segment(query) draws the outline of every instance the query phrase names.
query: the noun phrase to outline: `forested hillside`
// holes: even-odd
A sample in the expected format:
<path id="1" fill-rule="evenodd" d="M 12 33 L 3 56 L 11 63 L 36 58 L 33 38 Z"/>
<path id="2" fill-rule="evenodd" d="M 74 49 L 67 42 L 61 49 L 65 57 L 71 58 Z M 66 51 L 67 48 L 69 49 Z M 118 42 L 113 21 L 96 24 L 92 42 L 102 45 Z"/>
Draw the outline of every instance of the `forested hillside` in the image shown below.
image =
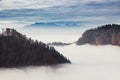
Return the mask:
<path id="1" fill-rule="evenodd" d="M 115 45 L 119 45 L 120 47 L 120 25 L 116 24 L 107 24 L 109 25 L 104 25 L 94 29 L 87 30 L 87 31 L 83 33 L 82 37 L 78 39 L 80 40 L 77 41 L 77 45 L 80 45 L 88 43 L 90 44 L 97 45 L 104 45 L 108 44 Z"/>
<path id="2" fill-rule="evenodd" d="M 28 38 L 24 35 L 21 34 L 16 31 L 17 30 L 7 28 L 4 32 L 4 29 L 3 31 L 0 35 L 0 67 L 13 67 L 30 66 L 47 65 L 54 65 L 64 63 L 70 63 L 70 61 L 65 57 L 57 51 L 54 48 L 47 45 L 41 42 L 35 41 L 30 38 Z"/>

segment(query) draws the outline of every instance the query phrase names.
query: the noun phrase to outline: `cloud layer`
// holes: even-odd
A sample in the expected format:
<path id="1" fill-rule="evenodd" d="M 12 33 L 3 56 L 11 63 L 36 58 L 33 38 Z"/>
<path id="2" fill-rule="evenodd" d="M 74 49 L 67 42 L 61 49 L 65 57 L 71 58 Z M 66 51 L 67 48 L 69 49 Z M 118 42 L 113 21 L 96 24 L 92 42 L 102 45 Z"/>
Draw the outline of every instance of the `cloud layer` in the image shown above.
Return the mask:
<path id="1" fill-rule="evenodd" d="M 120 8 L 119 10 L 120 4 L 119 6 L 120 1 L 118 0 L 83 0 L 48 0 L 29 0 L 31 1 L 25 0 L 1 0 L 0 3 L 0 20 L 10 20 L 21 22 L 30 22 L 35 23 L 33 22 L 50 21 L 84 21 L 93 24 L 99 24 L 116 23 L 120 23 Z"/>
<path id="2" fill-rule="evenodd" d="M 58 6 L 65 5 L 65 6 L 77 4 L 91 1 L 103 2 L 105 0 L 70 0 L 72 1 L 68 0 L 29 0 L 31 1 L 25 0 L 2 0 L 0 1 L 1 7 L 0 9 L 2 10 L 7 9 L 31 9 L 46 8 L 56 6 Z"/>
<path id="3" fill-rule="evenodd" d="M 120 0 L 108 0 L 110 1 L 106 0 L 70 0 L 72 1 L 68 0 L 29 0 L 31 1 L 25 0 L 1 0 L 0 3 L 0 10 L 4 10 L 15 9 L 36 9 L 45 8 L 57 6 L 69 6 L 79 4 L 79 5 L 82 4 L 92 2 L 103 3 L 116 2 Z"/>
<path id="4" fill-rule="evenodd" d="M 62 53 L 69 58 L 72 62 L 72 64 L 65 65 L 60 65 L 56 67 L 44 67 L 46 66 L 38 67 L 31 67 L 20 69 L 21 68 L 5 69 L 0 69 L 0 79 L 3 80 L 120 80 L 120 47 L 114 46 L 94 46 L 88 45 L 78 46 L 70 45 L 72 46 L 60 47 L 56 47 L 57 50 Z"/>

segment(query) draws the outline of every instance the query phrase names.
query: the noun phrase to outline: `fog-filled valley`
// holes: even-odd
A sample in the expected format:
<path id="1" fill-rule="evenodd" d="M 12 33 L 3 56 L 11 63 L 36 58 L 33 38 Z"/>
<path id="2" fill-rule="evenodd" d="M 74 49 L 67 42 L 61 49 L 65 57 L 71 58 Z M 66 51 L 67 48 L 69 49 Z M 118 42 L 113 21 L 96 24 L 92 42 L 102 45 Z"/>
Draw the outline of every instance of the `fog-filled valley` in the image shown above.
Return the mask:
<path id="1" fill-rule="evenodd" d="M 0 80 L 120 80 L 120 0 L 0 0 Z"/>
<path id="2" fill-rule="evenodd" d="M 82 27 L 68 28 L 20 28 L 16 29 L 17 31 L 21 33 L 27 35 L 25 36 L 30 37 L 35 40 L 41 41 L 45 43 L 53 42 L 57 41 L 58 42 L 64 42 L 68 43 L 77 41 L 80 36 L 81 36 L 84 31 L 90 28 L 90 26 L 88 27 Z"/>
<path id="3" fill-rule="evenodd" d="M 55 79 L 64 80 L 75 80 L 73 79 L 82 80 L 118 80 L 120 79 L 119 73 L 120 75 L 120 68 L 119 70 L 120 64 L 120 56 L 119 51 L 120 53 L 120 47 L 116 46 L 106 45 L 108 46 L 99 46 L 85 45 L 81 46 L 71 45 L 69 46 L 60 47 L 55 47 L 56 49 L 57 50 L 62 53 L 62 54 L 66 56 L 71 60 L 72 64 L 66 64 L 55 66 L 46 66 L 36 67 L 18 68 L 14 68 L 0 69 L 0 79 L 5 80 L 41 80 L 57 80 Z"/>
<path id="4" fill-rule="evenodd" d="M 79 46 L 75 44 L 71 44 L 73 45 L 63 46 L 54 46 L 56 50 L 68 58 L 69 58 L 72 63 L 70 64 L 65 64 L 54 66 L 32 66 L 24 68 L 1 68 L 0 71 L 0 79 L 5 80 L 75 80 L 73 79 L 80 80 L 119 80 L 120 78 L 119 74 L 120 74 L 120 52 L 120 47 L 118 46 L 107 45 L 103 46 L 103 45 L 98 46 L 92 45 L 87 44 Z M 70 31 L 73 31 L 71 30 L 66 33 L 65 30 L 62 33 L 60 30 L 61 35 L 58 34 L 52 35 L 57 32 L 53 30 L 53 34 L 49 34 L 49 29 L 48 32 L 49 35 L 45 34 L 41 34 L 46 32 L 43 30 L 39 31 L 40 30 L 34 30 L 36 31 L 35 33 L 33 29 L 31 30 L 21 30 L 19 29 L 18 31 L 35 40 L 42 41 L 46 43 L 53 41 L 72 42 L 76 41 L 82 34 L 85 31 L 83 30 L 82 29 L 80 33 L 79 31 L 79 35 L 74 34 Z M 46 31 L 47 34 L 47 29 Z M 44 32 L 41 32 L 42 31 Z M 65 35 L 62 35 L 63 34 Z"/>

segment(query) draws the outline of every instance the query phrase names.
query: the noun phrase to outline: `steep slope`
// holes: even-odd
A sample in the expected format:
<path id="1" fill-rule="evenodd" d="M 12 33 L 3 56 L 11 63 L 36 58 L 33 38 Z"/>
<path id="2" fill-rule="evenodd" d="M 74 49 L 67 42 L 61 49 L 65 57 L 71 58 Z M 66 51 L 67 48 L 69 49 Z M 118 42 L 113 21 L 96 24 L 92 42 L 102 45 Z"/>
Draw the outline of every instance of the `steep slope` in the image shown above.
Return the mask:
<path id="1" fill-rule="evenodd" d="M 26 37 L 19 33 L 16 30 L 12 29 L 8 29 L 10 28 L 6 29 L 6 31 L 3 31 L 1 35 L 0 33 L 0 67 L 14 67 L 29 66 L 46 65 L 54 65 L 64 63 L 70 63 L 70 61 L 65 57 L 54 49 L 54 48 L 47 45 L 41 42 L 31 40 L 31 39 Z"/>
<path id="2" fill-rule="evenodd" d="M 109 25 L 104 25 L 100 27 L 93 29 L 87 30 L 87 31 L 83 33 L 82 37 L 78 39 L 80 40 L 77 41 L 77 45 L 80 45 L 88 43 L 90 44 L 97 45 L 104 45 L 108 44 L 115 45 L 119 45 L 120 47 L 120 25 L 114 24 L 107 24 Z"/>

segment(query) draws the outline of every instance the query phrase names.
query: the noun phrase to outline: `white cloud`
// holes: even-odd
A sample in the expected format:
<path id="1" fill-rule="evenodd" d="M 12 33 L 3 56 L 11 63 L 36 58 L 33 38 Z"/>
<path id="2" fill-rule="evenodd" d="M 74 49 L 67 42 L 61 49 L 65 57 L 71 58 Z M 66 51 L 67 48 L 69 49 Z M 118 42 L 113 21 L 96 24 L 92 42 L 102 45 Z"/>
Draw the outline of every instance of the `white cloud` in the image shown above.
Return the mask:
<path id="1" fill-rule="evenodd" d="M 1 1 L 0 5 L 1 3 L 1 10 L 4 9 L 18 9 L 25 8 L 29 9 L 33 8 L 31 9 L 45 8 L 54 6 L 59 5 L 63 5 L 67 3 L 69 1 L 67 0 L 60 0 L 62 1 L 56 0 L 29 0 L 31 1 L 25 0 L 5 0 Z M 74 3 L 75 2 L 79 0 L 77 0 L 75 1 L 71 1 Z"/>
<path id="2" fill-rule="evenodd" d="M 20 22 L 32 22 L 49 21 L 65 21 L 63 20 L 70 21 L 84 21 L 92 23 L 90 24 L 110 23 L 119 23 L 119 12 L 120 14 L 119 6 L 119 2 L 115 2 L 114 4 L 114 1 L 119 1 L 117 0 L 109 0 L 111 1 L 105 0 L 28 0 L 1 0 L 0 3 L 0 20 L 12 20 Z M 6 24 L 11 24 L 6 22 L 7 23 L 4 25 L 1 26 L 9 26 L 7 25 Z M 29 10 L 31 9 L 37 9 L 35 10 Z M 12 9 L 16 9 L 17 10 L 12 10 Z M 3 11 L 6 10 L 8 11 Z M 92 3 L 93 1 L 93 5 Z M 13 24 L 12 26 L 14 26 Z M 41 10 L 42 9 L 44 10 Z M 16 25 L 16 22 L 15 23 Z"/>
<path id="3" fill-rule="evenodd" d="M 25 9 L 23 8 L 27 9 L 31 9 L 46 8 L 56 6 L 60 6 L 65 5 L 63 6 L 73 5 L 77 4 L 84 3 L 92 1 L 99 2 L 103 2 L 107 0 L 70 0 L 72 1 L 68 0 L 28 0 L 30 1 L 26 0 L 3 0 L 1 1 L 0 2 L 0 10 L 4 10 L 8 9 L 6 10 L 11 9 Z"/>
<path id="4" fill-rule="evenodd" d="M 19 23 L 15 21 L 0 21 L 0 29 L 5 28 L 20 28 L 26 25 L 29 25 L 26 23 Z"/>

